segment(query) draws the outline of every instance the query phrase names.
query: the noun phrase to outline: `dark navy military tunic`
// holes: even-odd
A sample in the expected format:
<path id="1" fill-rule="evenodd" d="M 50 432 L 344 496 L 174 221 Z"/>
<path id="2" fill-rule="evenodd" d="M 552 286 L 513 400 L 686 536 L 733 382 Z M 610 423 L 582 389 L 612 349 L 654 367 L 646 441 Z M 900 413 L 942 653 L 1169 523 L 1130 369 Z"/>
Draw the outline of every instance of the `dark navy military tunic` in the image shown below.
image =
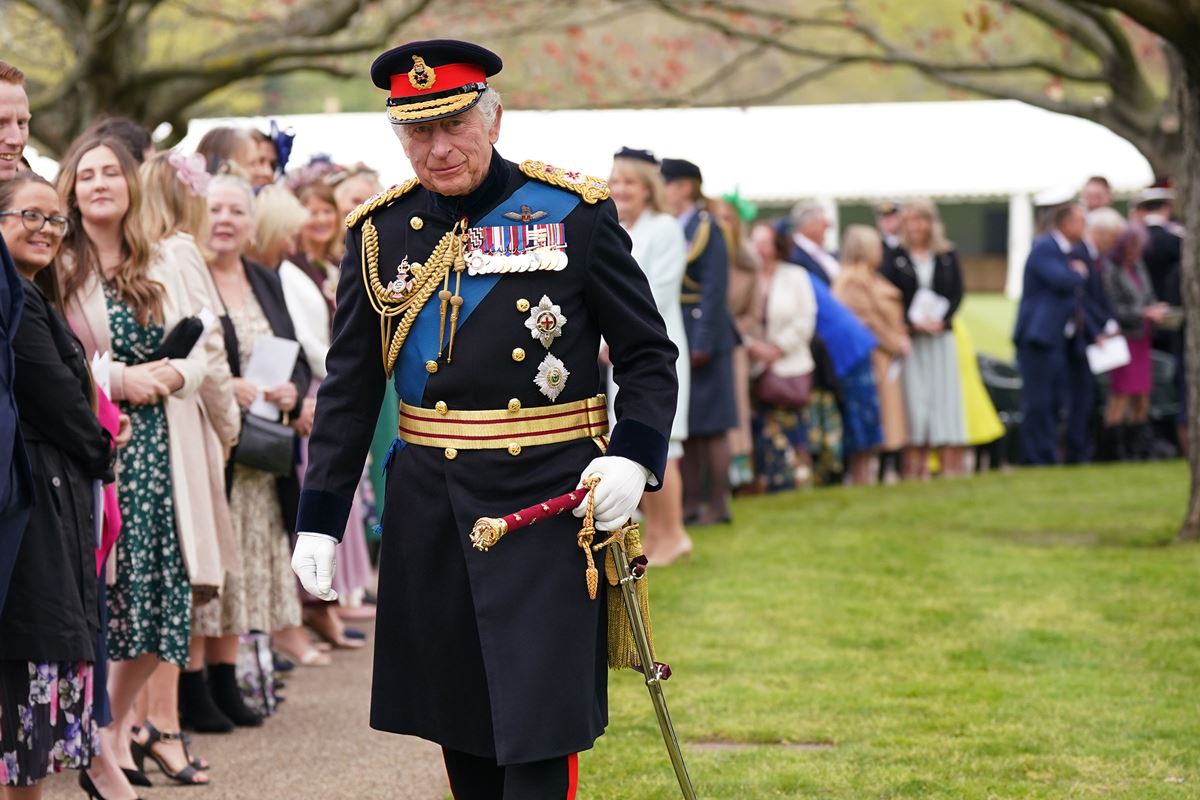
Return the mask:
<path id="1" fill-rule="evenodd" d="M 581 522 L 568 514 L 510 534 L 487 553 L 472 550 L 468 537 L 476 518 L 502 516 L 574 489 L 583 469 L 601 451 L 587 438 L 564 443 L 525 447 L 519 452 L 459 449 L 452 459 L 443 448 L 404 444 L 389 458 L 382 542 L 371 725 L 379 730 L 416 735 L 460 751 L 512 764 L 556 757 L 589 748 L 607 723 L 605 600 L 586 595 L 584 556 L 575 541 Z M 380 238 L 380 280 L 387 285 L 403 258 L 422 263 L 461 216 L 474 226 L 529 202 L 565 208 L 566 269 L 462 278 L 464 305 L 450 364 L 443 356 L 434 375 L 422 368 L 437 352 L 437 341 L 409 336 L 396 367 L 396 386 L 405 402 L 432 410 L 440 401 L 450 409 L 506 409 L 514 399 L 525 409 L 566 404 L 604 392 L 596 359 L 601 335 L 607 340 L 620 386 L 608 454 L 632 458 L 661 480 L 677 390 L 674 366 L 676 354 L 610 200 L 588 205 L 576 194 L 531 180 L 493 151 L 490 171 L 482 186 L 466 198 L 445 198 L 419 187 L 370 215 Z M 349 231 L 339 286 L 327 378 L 320 389 L 297 530 L 341 536 L 386 386 L 377 316 L 369 303 L 361 273 L 361 227 Z M 525 322 L 544 295 L 560 307 L 566 323 L 547 351 Z M 571 375 L 554 403 L 533 382 L 546 352 L 562 360 Z M 437 294 L 429 301 L 436 319 Z"/>
<path id="2" fill-rule="evenodd" d="M 724 237 L 719 225 L 707 212 L 699 211 L 685 221 L 684 231 L 689 244 L 695 239 L 702 224 L 710 227 L 705 247 L 688 263 L 686 270 L 687 283 L 694 291 L 685 288 L 682 310 L 690 351 L 710 356 L 706 365 L 692 367 L 688 434 L 692 437 L 717 435 L 737 426 L 737 411 L 733 365 L 733 352 L 738 343 L 738 336 L 727 303 L 729 257 Z"/>

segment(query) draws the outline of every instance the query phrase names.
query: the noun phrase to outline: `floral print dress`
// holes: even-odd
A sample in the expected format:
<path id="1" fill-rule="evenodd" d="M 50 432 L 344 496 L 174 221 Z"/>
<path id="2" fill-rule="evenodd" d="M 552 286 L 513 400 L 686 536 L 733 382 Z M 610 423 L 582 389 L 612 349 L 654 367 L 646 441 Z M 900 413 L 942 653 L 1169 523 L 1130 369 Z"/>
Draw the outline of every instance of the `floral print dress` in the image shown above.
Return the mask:
<path id="1" fill-rule="evenodd" d="M 93 716 L 93 669 L 90 663 L 40 663 L 6 660 L 0 662 L 0 786 L 24 787 L 33 785 L 48 775 L 68 769 L 86 769 L 98 751 L 98 727 Z"/>
<path id="2" fill-rule="evenodd" d="M 191 586 L 176 533 L 167 423 L 163 403 L 136 406 L 122 401 L 118 405 L 132 420 L 132 439 L 119 453 L 118 496 L 123 523 L 116 549 L 117 577 L 108 594 L 108 652 L 112 660 L 130 660 L 149 653 L 182 668 L 187 664 L 191 614 Z M 146 363 L 162 341 L 164 330 L 158 323 L 140 324 L 131 307 L 106 285 L 105 291 L 114 360 L 130 365 Z"/>
<path id="3" fill-rule="evenodd" d="M 290 568 L 291 543 L 277 492 L 275 475 L 235 463 L 229 502 L 233 531 L 241 556 L 241 574 L 228 573 L 219 601 L 206 604 L 197 609 L 195 621 L 198 635 L 214 637 L 258 631 L 271 632 L 298 625 L 301 621 L 301 607 L 296 580 Z M 261 336 L 273 335 L 270 324 L 252 292 L 248 292 L 241 308 L 227 307 L 237 336 L 241 371 L 247 369 L 255 340 Z"/>

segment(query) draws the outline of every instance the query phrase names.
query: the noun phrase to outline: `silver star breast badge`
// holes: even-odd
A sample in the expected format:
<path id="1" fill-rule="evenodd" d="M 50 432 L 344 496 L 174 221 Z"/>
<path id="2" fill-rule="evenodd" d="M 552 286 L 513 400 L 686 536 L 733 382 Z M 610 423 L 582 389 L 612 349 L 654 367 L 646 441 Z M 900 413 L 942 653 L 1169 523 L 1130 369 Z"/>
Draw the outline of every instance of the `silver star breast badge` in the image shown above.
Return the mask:
<path id="1" fill-rule="evenodd" d="M 538 305 L 532 308 L 529 317 L 525 322 L 525 326 L 530 330 L 532 338 L 539 340 L 545 348 L 549 349 L 554 340 L 562 335 L 567 318 L 561 314 L 561 307 L 553 303 L 548 296 L 543 295 Z"/>

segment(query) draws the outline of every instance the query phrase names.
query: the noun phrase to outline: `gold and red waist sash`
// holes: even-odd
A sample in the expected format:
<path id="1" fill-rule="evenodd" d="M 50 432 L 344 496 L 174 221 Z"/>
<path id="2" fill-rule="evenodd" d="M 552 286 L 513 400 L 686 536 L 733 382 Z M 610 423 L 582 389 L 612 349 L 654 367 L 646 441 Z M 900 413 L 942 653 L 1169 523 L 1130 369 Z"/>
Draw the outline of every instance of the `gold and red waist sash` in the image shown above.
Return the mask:
<path id="1" fill-rule="evenodd" d="M 560 405 L 524 408 L 514 399 L 507 408 L 498 410 L 453 410 L 441 402 L 431 409 L 400 403 L 398 437 L 407 444 L 446 448 L 448 458 L 450 451 L 467 450 L 502 449 L 517 456 L 523 447 L 568 442 L 578 439 L 604 437 L 609 433 L 606 395 L 600 394 L 586 399 Z"/>

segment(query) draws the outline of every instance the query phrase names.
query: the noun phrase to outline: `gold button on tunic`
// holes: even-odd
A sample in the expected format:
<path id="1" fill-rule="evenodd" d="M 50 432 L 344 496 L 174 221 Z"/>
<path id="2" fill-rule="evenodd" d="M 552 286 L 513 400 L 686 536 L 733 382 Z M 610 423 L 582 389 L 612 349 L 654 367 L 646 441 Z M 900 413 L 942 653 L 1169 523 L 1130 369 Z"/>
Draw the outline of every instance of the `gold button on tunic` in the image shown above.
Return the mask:
<path id="1" fill-rule="evenodd" d="M 514 362 L 522 362 L 525 358 L 526 353 L 524 349 L 517 347 L 512 352 L 512 358 Z"/>
<path id="2" fill-rule="evenodd" d="M 410 220 L 409 224 L 414 231 L 418 231 L 422 229 L 424 224 L 422 219 L 418 216 L 413 216 Z"/>
<path id="3" fill-rule="evenodd" d="M 531 306 L 529 300 L 524 298 L 522 298 L 516 301 L 516 308 L 519 312 L 524 313 L 528 312 Z"/>
<path id="4" fill-rule="evenodd" d="M 446 460 L 453 460 L 457 458 L 459 452 L 454 448 L 450 447 L 445 449 L 444 453 Z"/>

